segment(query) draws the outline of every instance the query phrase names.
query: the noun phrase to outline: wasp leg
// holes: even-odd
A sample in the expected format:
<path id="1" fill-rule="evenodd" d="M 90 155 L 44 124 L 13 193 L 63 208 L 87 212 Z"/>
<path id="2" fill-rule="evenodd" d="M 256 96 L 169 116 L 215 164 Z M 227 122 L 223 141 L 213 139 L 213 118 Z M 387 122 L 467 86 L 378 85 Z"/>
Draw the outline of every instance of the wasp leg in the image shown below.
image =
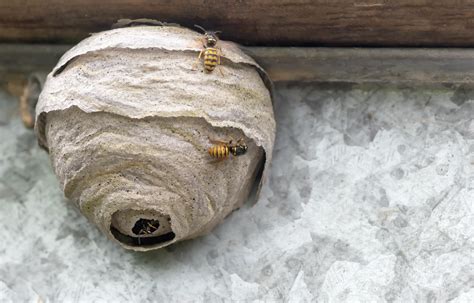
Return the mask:
<path id="1" fill-rule="evenodd" d="M 224 73 L 220 65 L 218 65 L 217 69 L 218 69 L 222 77 L 223 75 L 224 77 Z"/>
<path id="2" fill-rule="evenodd" d="M 192 67 L 192 70 L 196 70 L 198 64 L 201 58 L 204 51 L 205 50 L 201 50 L 201 52 L 200 52 L 198 57 L 194 63 Z"/>
<path id="3" fill-rule="evenodd" d="M 199 40 L 203 48 L 200 52 L 198 57 L 193 65 L 193 70 L 196 70 L 197 64 L 198 66 L 199 61 L 201 58 L 206 49 L 206 42 L 204 37 L 200 38 Z"/>
<path id="4" fill-rule="evenodd" d="M 151 232 L 149 233 L 151 234 L 155 232 L 157 230 L 158 230 L 159 227 L 158 227 L 154 225 L 149 222 L 148 223 L 148 227 L 149 227 Z"/>

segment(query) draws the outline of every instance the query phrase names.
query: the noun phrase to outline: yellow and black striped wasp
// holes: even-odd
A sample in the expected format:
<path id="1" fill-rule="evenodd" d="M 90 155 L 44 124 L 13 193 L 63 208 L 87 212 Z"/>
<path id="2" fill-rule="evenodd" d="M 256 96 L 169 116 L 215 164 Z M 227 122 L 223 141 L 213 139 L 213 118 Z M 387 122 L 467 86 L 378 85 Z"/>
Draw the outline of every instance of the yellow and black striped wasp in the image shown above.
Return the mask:
<path id="1" fill-rule="evenodd" d="M 222 51 L 217 45 L 219 39 L 217 35 L 222 32 L 218 31 L 208 31 L 198 25 L 194 26 L 200 29 L 204 32 L 203 42 L 202 40 L 204 49 L 200 53 L 198 57 L 198 62 L 203 56 L 204 66 L 205 70 L 210 73 L 219 65 L 221 64 L 221 57 Z M 223 74 L 221 69 L 219 68 L 220 73 Z"/>
<path id="2" fill-rule="evenodd" d="M 248 147 L 242 138 L 238 140 L 234 144 L 232 139 L 228 142 L 215 140 L 210 140 L 214 145 L 209 148 L 208 152 L 211 157 L 218 160 L 222 160 L 226 159 L 231 155 L 235 157 L 243 155 L 247 152 Z"/>

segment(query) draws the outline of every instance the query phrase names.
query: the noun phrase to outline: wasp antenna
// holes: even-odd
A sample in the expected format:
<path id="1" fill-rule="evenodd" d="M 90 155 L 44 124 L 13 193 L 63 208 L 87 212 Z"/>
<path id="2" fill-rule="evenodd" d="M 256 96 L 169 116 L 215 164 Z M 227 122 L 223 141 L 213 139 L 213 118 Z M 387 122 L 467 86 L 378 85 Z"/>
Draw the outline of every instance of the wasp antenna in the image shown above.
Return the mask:
<path id="1" fill-rule="evenodd" d="M 212 32 L 217 35 L 217 34 L 221 34 L 223 32 L 221 31 L 214 31 L 216 32 Z"/>
<path id="2" fill-rule="evenodd" d="M 195 24 L 194 26 L 199 29 L 201 29 L 205 34 L 206 30 L 202 27 L 200 26 Z"/>

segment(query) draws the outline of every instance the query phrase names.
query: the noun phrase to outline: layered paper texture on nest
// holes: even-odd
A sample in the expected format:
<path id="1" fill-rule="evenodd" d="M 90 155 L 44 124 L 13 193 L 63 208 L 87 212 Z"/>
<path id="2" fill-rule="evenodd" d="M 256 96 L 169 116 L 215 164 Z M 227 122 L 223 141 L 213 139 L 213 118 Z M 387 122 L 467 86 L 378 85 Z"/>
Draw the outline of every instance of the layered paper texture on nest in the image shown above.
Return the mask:
<path id="1" fill-rule="evenodd" d="M 76 203 L 83 213 L 107 235 L 127 248 L 142 250 L 158 248 L 180 240 L 194 237 L 206 233 L 246 200 L 254 183 L 263 181 L 271 159 L 275 129 L 269 81 L 262 69 L 233 43 L 220 41 L 218 45 L 222 48 L 221 70 L 205 73 L 201 62 L 196 63 L 197 56 L 202 49 L 201 35 L 188 29 L 167 26 L 161 27 L 140 26 L 113 30 L 96 34 L 83 41 L 64 55 L 48 77 L 36 109 L 36 129 L 40 145 L 49 151 L 52 163 L 66 196 Z M 249 148 L 246 155 L 216 162 L 208 156 L 207 149 L 211 146 L 210 139 L 225 141 L 234 140 L 244 138 Z M 159 221 L 159 227 L 150 234 L 138 236 L 132 231 L 142 219 Z"/>

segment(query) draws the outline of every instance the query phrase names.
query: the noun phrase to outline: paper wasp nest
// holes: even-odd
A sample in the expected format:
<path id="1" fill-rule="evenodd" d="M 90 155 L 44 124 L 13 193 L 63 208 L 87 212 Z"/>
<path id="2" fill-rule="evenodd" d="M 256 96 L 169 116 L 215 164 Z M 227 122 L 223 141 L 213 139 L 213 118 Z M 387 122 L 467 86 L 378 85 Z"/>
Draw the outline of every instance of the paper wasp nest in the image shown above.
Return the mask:
<path id="1" fill-rule="evenodd" d="M 222 50 L 221 68 L 223 75 L 216 69 L 211 73 L 203 72 L 202 61 L 195 65 L 199 53 L 202 49 L 201 34 L 184 28 L 168 26 L 140 26 L 119 29 L 98 33 L 83 41 L 64 55 L 48 77 L 36 108 L 36 129 L 40 145 L 49 151 L 52 164 L 66 196 L 77 205 L 83 214 L 109 237 L 128 249 L 147 250 L 159 248 L 180 240 L 192 238 L 207 233 L 233 210 L 245 202 L 255 182 L 260 183 L 270 162 L 274 138 L 275 128 L 269 83 L 263 70 L 233 43 L 222 41 L 218 44 Z M 248 146 L 247 154 L 216 162 L 206 152 L 212 144 L 209 139 L 226 141 L 244 139 Z"/>

